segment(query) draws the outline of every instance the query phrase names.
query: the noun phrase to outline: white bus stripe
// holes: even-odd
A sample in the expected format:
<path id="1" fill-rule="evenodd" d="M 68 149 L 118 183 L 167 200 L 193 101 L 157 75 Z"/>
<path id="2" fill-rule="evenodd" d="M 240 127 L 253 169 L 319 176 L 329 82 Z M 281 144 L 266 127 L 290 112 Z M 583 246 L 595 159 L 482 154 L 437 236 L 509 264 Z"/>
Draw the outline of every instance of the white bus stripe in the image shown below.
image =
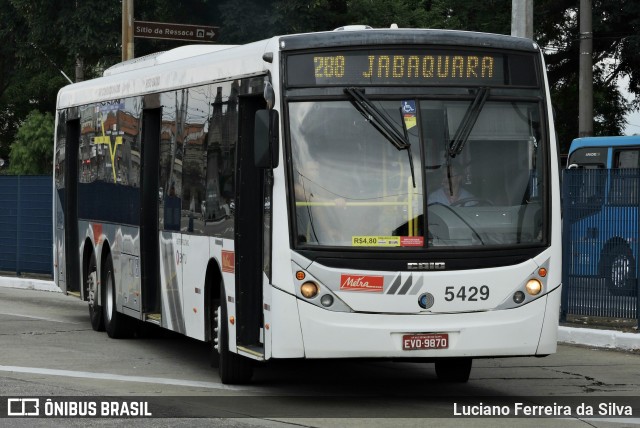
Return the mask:
<path id="1" fill-rule="evenodd" d="M 33 316 L 21 314 L 10 313 L 0 312 L 0 315 L 5 315 L 10 316 L 21 317 L 39 320 L 53 322 L 59 323 L 78 324 L 82 324 L 84 323 L 76 322 L 72 321 L 60 320 L 49 318 Z"/>
<path id="2" fill-rule="evenodd" d="M 44 375 L 70 377 L 75 378 L 97 379 L 128 382 L 160 384 L 213 389 L 236 390 L 249 390 L 257 388 L 245 388 L 230 386 L 217 382 L 210 382 L 165 378 L 136 376 L 120 375 L 115 374 L 65 370 L 30 367 L 6 366 L 0 365 L 0 372 L 6 372 L 36 374 Z"/>

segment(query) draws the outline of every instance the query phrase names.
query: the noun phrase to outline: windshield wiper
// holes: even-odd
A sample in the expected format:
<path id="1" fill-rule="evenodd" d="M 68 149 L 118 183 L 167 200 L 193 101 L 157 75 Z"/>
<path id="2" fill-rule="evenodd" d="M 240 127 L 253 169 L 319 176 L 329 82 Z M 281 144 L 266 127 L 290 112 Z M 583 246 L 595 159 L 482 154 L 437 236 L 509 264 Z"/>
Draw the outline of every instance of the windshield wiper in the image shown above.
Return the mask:
<path id="1" fill-rule="evenodd" d="M 453 158 L 460 154 L 465 145 L 481 111 L 489 95 L 489 87 L 480 87 L 473 101 L 469 106 L 450 144 L 449 151 L 449 156 Z"/>
<path id="2" fill-rule="evenodd" d="M 345 88 L 344 92 L 350 96 L 352 104 L 365 118 L 379 132 L 398 150 L 407 150 L 414 188 L 416 187 L 413 160 L 411 152 L 411 145 L 409 141 L 405 124 L 401 114 L 401 120 L 403 127 L 403 132 L 401 133 L 393 122 L 383 113 L 365 96 L 364 91 L 356 88 Z"/>

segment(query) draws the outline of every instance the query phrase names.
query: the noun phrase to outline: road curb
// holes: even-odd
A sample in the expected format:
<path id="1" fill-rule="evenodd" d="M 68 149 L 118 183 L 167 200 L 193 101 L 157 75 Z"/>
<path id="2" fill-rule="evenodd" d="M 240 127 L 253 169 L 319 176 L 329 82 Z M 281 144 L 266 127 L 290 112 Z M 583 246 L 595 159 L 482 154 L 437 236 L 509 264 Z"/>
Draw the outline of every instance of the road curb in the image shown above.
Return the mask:
<path id="1" fill-rule="evenodd" d="M 53 281 L 49 280 L 43 280 L 24 278 L 20 278 L 2 277 L 0 280 L 0 287 L 4 287 L 26 289 L 36 290 L 40 291 L 63 292 L 59 287 L 55 285 Z"/>
<path id="2" fill-rule="evenodd" d="M 628 351 L 635 351 L 640 350 L 640 334 L 636 333 L 629 333 L 611 330 L 604 330 L 585 328 L 579 328 L 565 327 L 561 326 L 558 330 L 558 343 L 575 344 L 596 347 L 600 348 L 617 349 Z"/>

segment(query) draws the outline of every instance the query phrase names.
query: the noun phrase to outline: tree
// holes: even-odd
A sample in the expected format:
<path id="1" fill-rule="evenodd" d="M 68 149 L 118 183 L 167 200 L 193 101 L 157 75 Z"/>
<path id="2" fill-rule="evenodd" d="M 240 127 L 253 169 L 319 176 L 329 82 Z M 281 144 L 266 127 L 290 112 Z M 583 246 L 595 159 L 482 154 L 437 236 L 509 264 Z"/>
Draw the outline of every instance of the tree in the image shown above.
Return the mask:
<path id="1" fill-rule="evenodd" d="M 15 58 L 17 54 L 20 37 L 24 35 L 19 28 L 23 28 L 24 22 L 16 12 L 8 0 L 0 0 L 0 118 L 0 158 L 7 159 L 9 152 L 11 143 L 18 126 L 19 120 L 23 119 L 27 112 L 16 111 L 14 94 L 6 92 L 13 92 L 12 90 L 16 81 L 16 76 L 20 74 L 20 69 L 16 66 L 16 62 Z"/>
<path id="2" fill-rule="evenodd" d="M 593 0 L 594 119 L 594 135 L 620 135 L 625 123 L 624 116 L 633 109 L 639 107 L 640 83 L 640 4 L 633 0 L 622 0 L 615 2 L 603 0 Z M 578 93 L 579 43 L 580 39 L 577 2 L 573 0 L 536 0 L 534 21 L 535 39 L 545 50 L 552 100 L 556 115 L 556 129 L 558 133 L 561 152 L 566 153 L 573 138 L 578 137 Z M 636 96 L 636 101 L 629 106 L 620 93 L 617 83 L 619 78 L 627 74 L 630 78 L 628 91 Z"/>
<path id="3" fill-rule="evenodd" d="M 359 24 L 358 20 L 351 12 L 348 0 L 315 0 L 311 1 L 299 0 L 278 0 L 273 3 L 272 26 L 274 34 L 288 34 L 301 33 L 313 31 L 329 31 L 341 26 L 348 24 Z"/>
<path id="4" fill-rule="evenodd" d="M 81 58 L 84 64 L 84 75 L 86 79 L 98 76 L 106 68 L 120 61 L 121 55 L 121 3 L 117 1 L 79 0 L 75 1 L 59 0 L 0 0 L 0 103 L 0 158 L 10 159 L 9 153 L 19 127 L 33 109 L 43 112 L 54 112 L 57 94 L 60 88 L 68 84 L 61 72 L 74 79 L 76 59 Z M 215 24 L 212 20 L 217 14 L 217 2 L 210 0 L 136 0 L 135 19 L 169 22 Z M 136 47 L 136 57 L 178 46 L 185 42 L 159 42 L 143 40 Z"/>
<path id="5" fill-rule="evenodd" d="M 54 119 L 52 114 L 48 112 L 44 114 L 34 109 L 27 117 L 17 132 L 15 141 L 11 147 L 10 156 L 11 161 L 8 173 L 22 175 L 51 174 L 52 170 L 53 149 L 54 145 L 53 137 L 54 129 Z"/>
<path id="6" fill-rule="evenodd" d="M 119 60 L 120 9 L 118 2 L 103 2 L 88 0 L 71 2 L 62 0 L 0 0 L 0 33 L 2 40 L 0 47 L 0 157 L 6 157 L 14 140 L 18 127 L 33 109 L 43 112 L 54 112 L 58 90 L 69 82 L 62 76 L 61 70 L 72 77 L 77 56 L 83 57 L 87 66 L 87 78 L 96 75 L 98 65 Z"/>

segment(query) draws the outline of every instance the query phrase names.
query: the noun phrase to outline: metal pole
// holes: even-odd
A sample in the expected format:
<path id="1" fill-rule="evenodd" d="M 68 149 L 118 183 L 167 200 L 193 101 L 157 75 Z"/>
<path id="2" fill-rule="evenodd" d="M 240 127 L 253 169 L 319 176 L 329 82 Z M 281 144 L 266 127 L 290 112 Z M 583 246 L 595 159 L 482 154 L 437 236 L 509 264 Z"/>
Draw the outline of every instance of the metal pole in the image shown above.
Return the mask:
<path id="1" fill-rule="evenodd" d="M 592 0 L 580 0 L 580 51 L 579 74 L 579 137 L 587 137 L 593 135 L 593 65 L 592 52 L 593 48 L 592 17 Z"/>
<path id="2" fill-rule="evenodd" d="M 513 36 L 533 39 L 533 0 L 512 0 L 512 11 L 511 34 Z"/>
<path id="3" fill-rule="evenodd" d="M 134 0 L 122 0 L 122 62 L 134 58 L 134 48 L 133 25 L 133 18 Z"/>
<path id="4" fill-rule="evenodd" d="M 568 306 L 569 281 L 568 268 L 567 268 L 571 262 L 569 247 L 569 228 L 564 224 L 569 224 L 568 220 L 570 213 L 569 209 L 571 205 L 569 190 L 569 182 L 575 174 L 575 171 L 571 170 L 560 171 L 563 176 L 561 183 L 563 195 L 567 195 L 561 201 L 563 214 L 562 221 L 563 222 L 562 226 L 565 233 L 563 233 L 561 238 L 562 242 L 562 277 L 561 304 L 559 322 L 567 322 Z"/>
<path id="5" fill-rule="evenodd" d="M 636 295 L 636 332 L 640 332 L 640 257 L 636 257 L 635 259 L 636 267 L 635 265 Z M 640 174 L 635 175 L 634 182 L 630 184 L 634 187 L 635 193 L 636 208 L 637 212 L 640 212 L 640 206 L 636 205 L 640 202 Z M 640 227 L 636 227 L 636 241 L 637 249 L 640 249 Z M 640 173 L 639 169 L 638 173 Z"/>
<path id="6" fill-rule="evenodd" d="M 76 58 L 75 75 L 75 82 L 79 82 L 84 81 L 84 70 L 83 72 L 84 65 L 83 58 L 77 54 Z"/>

